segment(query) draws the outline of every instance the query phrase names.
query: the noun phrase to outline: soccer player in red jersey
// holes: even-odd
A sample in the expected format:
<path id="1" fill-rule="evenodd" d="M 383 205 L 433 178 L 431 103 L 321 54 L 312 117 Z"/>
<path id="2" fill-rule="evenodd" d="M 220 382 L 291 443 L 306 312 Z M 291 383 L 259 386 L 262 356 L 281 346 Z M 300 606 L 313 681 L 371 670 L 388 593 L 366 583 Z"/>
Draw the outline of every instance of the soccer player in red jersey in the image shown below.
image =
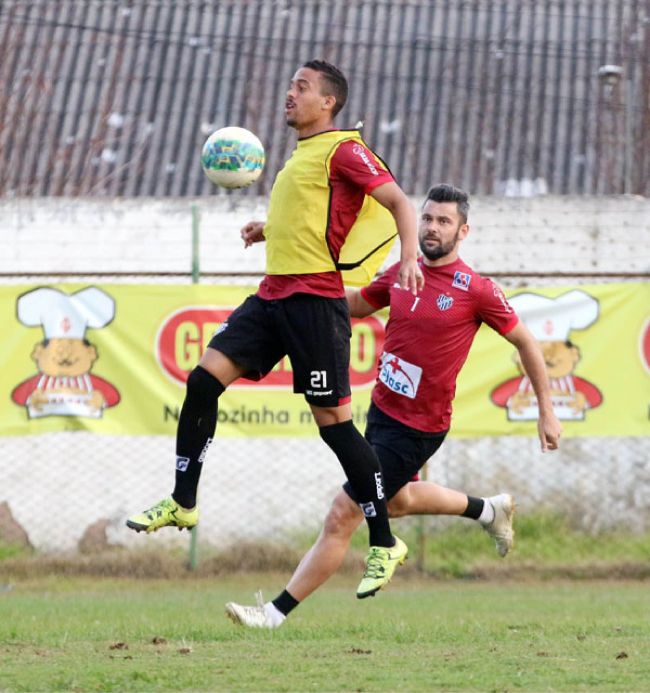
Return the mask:
<path id="1" fill-rule="evenodd" d="M 351 326 L 342 273 L 364 266 L 369 259 L 379 257 L 396 234 L 400 237 L 401 261 L 395 277 L 411 296 L 423 287 L 423 274 L 417 262 L 417 227 L 415 210 L 382 161 L 366 146 L 357 130 L 338 130 L 333 121 L 347 100 L 348 84 L 340 70 L 325 61 L 313 60 L 300 67 L 292 77 L 285 99 L 285 119 L 288 126 L 296 130 L 298 138 L 294 152 L 277 175 L 271 191 L 267 222 L 251 221 L 240 232 L 245 246 L 264 240 L 266 249 L 266 274 L 256 294 L 248 297 L 229 317 L 212 338 L 199 363 L 189 375 L 177 430 L 175 487 L 172 494 L 144 512 L 128 517 L 127 526 L 136 531 L 152 532 L 166 526 L 191 528 L 198 523 L 197 490 L 203 462 L 215 433 L 219 397 L 232 382 L 241 377 L 260 380 L 286 355 L 291 360 L 295 392 L 303 394 L 311 409 L 322 439 L 336 453 L 368 525 L 370 547 L 365 572 L 356 593 L 359 598 L 371 596 L 389 580 L 397 565 L 406 560 L 407 546 L 391 533 L 380 465 L 375 451 L 353 424 L 349 372 Z M 288 593 L 281 602 L 285 611 L 296 605 Z"/>
<path id="2" fill-rule="evenodd" d="M 505 556 L 513 545 L 513 499 L 508 493 L 480 499 L 427 481 L 411 481 L 416 473 L 439 448 L 449 430 L 457 377 L 480 325 L 484 322 L 515 346 L 534 389 L 539 405 L 538 430 L 542 451 L 557 449 L 562 428 L 553 411 L 545 363 L 537 342 L 512 309 L 498 285 L 474 272 L 458 255 L 459 245 L 468 233 L 468 194 L 447 184 L 430 189 L 420 215 L 419 232 L 424 288 L 416 295 L 402 289 L 397 279 L 398 265 L 393 266 L 363 290 L 346 292 L 352 317 L 364 317 L 386 306 L 390 306 L 386 337 L 368 415 L 366 437 L 377 451 L 382 467 L 390 517 L 418 514 L 459 515 L 475 519 L 494 538 L 499 555 Z M 282 624 L 290 610 L 283 608 L 288 593 L 297 605 L 321 585 L 340 567 L 353 533 L 363 518 L 348 482 L 335 498 L 318 540 L 303 558 L 283 593 L 274 601 L 249 607 L 230 602 L 225 609 L 231 619 L 245 626 L 273 628 Z"/>

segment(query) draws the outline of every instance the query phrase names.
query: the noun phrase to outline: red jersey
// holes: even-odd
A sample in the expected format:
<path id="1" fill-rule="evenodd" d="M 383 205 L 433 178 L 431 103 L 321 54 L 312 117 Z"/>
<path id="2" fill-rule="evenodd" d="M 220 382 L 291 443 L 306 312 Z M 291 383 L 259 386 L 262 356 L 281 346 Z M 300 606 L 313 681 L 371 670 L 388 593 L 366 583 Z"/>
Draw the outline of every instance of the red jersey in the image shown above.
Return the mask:
<path id="1" fill-rule="evenodd" d="M 397 276 L 399 265 L 395 264 L 381 276 L 361 291 L 363 298 L 375 308 L 390 306 L 383 353 L 379 361 L 377 382 L 372 393 L 372 400 L 384 413 L 412 428 L 428 432 L 440 432 L 449 429 L 458 373 L 465 361 L 476 333 L 483 321 L 502 335 L 514 328 L 519 320 L 499 287 L 490 280 L 477 274 L 461 260 L 446 265 L 432 268 L 419 262 L 425 278 L 425 287 L 417 296 L 400 288 Z"/>
<path id="2" fill-rule="evenodd" d="M 340 144 L 331 159 L 329 176 L 330 202 L 328 225 L 328 238 L 333 252 L 337 255 L 358 215 L 364 202 L 364 198 L 380 185 L 394 181 L 392 174 L 381 165 L 372 151 L 355 141 L 345 141 Z M 337 271 L 310 274 L 288 275 L 267 275 L 259 285 L 258 296 L 266 300 L 283 298 L 296 293 L 306 293 L 335 298 L 343 298 L 345 294 L 341 274 Z"/>

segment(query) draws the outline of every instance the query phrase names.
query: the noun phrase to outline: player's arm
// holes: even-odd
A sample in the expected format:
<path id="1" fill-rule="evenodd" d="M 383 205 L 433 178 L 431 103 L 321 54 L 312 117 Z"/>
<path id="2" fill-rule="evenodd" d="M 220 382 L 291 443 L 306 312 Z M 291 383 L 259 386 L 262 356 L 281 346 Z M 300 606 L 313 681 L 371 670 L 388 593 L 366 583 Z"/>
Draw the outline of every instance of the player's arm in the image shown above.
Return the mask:
<path id="1" fill-rule="evenodd" d="M 535 338 L 520 320 L 514 328 L 503 336 L 514 345 L 518 352 L 523 367 L 529 378 L 537 399 L 539 412 L 538 425 L 538 430 L 542 451 L 558 449 L 559 439 L 562 432 L 562 427 L 553 410 L 550 393 L 550 387 L 545 364 L 541 350 Z"/>
<path id="2" fill-rule="evenodd" d="M 398 277 L 401 287 L 410 290 L 414 295 L 424 287 L 424 277 L 417 263 L 418 245 L 416 212 L 412 205 L 403 191 L 395 182 L 388 182 L 379 185 L 371 191 L 370 195 L 391 212 L 395 220 L 401 245 L 400 266 Z"/>
<path id="3" fill-rule="evenodd" d="M 259 221 L 250 221 L 240 230 L 240 235 L 244 243 L 245 248 L 255 243 L 265 241 L 264 232 L 264 228 L 265 222 Z"/>
<path id="4" fill-rule="evenodd" d="M 374 313 L 378 309 L 363 298 L 361 291 L 362 290 L 346 288 L 345 290 L 346 298 L 348 302 L 351 317 L 356 318 L 362 318 Z"/>

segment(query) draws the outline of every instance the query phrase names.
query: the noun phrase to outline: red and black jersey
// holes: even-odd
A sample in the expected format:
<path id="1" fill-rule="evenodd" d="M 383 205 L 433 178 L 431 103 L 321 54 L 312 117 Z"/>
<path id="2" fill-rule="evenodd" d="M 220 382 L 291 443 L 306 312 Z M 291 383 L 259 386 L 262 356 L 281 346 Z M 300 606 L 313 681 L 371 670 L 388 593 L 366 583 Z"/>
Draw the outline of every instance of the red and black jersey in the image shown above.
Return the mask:
<path id="1" fill-rule="evenodd" d="M 397 276 L 399 265 L 395 264 L 380 277 L 362 290 L 362 297 L 375 308 L 390 306 L 383 353 L 379 361 L 377 382 L 372 393 L 372 399 L 383 412 L 410 427 L 427 432 L 439 432 L 449 429 L 458 373 L 465 361 L 477 330 L 483 322 L 502 335 L 514 328 L 519 320 L 499 287 L 489 279 L 480 276 L 458 258 L 447 266 L 431 267 L 420 263 L 425 279 L 424 289 L 416 296 L 400 287 Z"/>

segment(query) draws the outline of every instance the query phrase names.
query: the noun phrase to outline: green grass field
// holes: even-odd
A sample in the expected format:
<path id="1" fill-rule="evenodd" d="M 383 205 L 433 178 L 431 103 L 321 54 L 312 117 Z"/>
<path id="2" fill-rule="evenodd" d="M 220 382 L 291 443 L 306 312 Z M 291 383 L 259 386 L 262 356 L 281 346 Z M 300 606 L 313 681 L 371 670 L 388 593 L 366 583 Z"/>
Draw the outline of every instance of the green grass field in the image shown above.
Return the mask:
<path id="1" fill-rule="evenodd" d="M 650 591 L 647 583 L 618 581 L 528 582 L 437 581 L 398 575 L 388 589 L 375 598 L 359 602 L 354 596 L 357 575 L 340 576 L 299 608 L 279 631 L 249 631 L 231 624 L 223 614 L 223 604 L 230 599 L 251 603 L 255 589 L 262 586 L 271 597 L 283 586 L 287 575 L 262 574 L 174 580 L 147 580 L 64 577 L 13 580 L 13 587 L 0 590 L 0 691 L 184 691 L 189 690 L 242 691 L 650 691 Z"/>

